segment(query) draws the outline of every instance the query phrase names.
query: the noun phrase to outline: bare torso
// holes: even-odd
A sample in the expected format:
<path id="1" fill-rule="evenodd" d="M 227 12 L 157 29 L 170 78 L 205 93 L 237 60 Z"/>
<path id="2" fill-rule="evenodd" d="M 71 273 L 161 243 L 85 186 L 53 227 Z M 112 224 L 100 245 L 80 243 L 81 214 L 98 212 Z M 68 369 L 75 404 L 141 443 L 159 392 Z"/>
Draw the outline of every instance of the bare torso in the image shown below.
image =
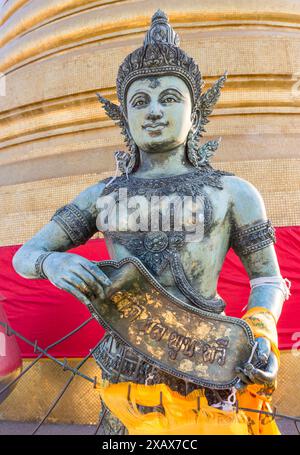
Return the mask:
<path id="1" fill-rule="evenodd" d="M 226 254 L 230 246 L 230 196 L 225 189 L 221 190 L 207 186 L 203 190 L 210 202 L 212 209 L 212 221 L 209 234 L 204 236 L 200 241 L 186 242 L 178 252 L 187 277 L 193 287 L 202 295 L 207 298 L 212 298 L 216 295 L 216 291 L 218 279 Z M 131 251 L 104 232 L 104 236 L 111 259 L 119 260 L 132 255 Z M 170 268 L 167 267 L 155 277 L 169 292 L 184 298 L 177 288 L 174 281 Z M 119 219 L 115 230 L 119 230 L 119 226 L 123 224 L 123 220 Z M 129 231 L 122 233 L 125 239 Z"/>

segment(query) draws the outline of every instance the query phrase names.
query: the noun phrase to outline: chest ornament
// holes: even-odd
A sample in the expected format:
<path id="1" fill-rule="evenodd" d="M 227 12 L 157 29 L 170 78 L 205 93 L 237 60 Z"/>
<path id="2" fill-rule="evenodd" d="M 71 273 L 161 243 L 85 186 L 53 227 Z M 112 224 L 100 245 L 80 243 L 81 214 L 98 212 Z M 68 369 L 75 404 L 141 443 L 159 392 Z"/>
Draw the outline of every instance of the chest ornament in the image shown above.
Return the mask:
<path id="1" fill-rule="evenodd" d="M 154 276 L 159 276 L 169 265 L 176 286 L 189 301 L 198 307 L 206 311 L 221 313 L 225 307 L 225 302 L 218 296 L 214 298 L 208 299 L 203 296 L 192 286 L 187 277 L 180 256 L 180 251 L 187 241 L 187 230 L 176 231 L 171 224 L 170 230 L 142 231 L 133 232 L 127 231 L 106 230 L 104 234 L 106 238 L 110 238 L 115 242 L 124 246 L 132 255 L 140 260 Z M 126 188 L 128 197 L 140 195 L 149 200 L 154 196 L 167 196 L 175 194 L 181 198 L 188 196 L 195 197 L 200 196 L 203 201 L 203 208 L 204 236 L 210 233 L 213 222 L 213 206 L 204 191 L 204 186 L 212 186 L 222 191 L 222 182 L 221 177 L 227 173 L 207 167 L 206 169 L 196 169 L 186 174 L 175 176 L 151 179 L 139 178 L 131 174 L 128 179 L 124 176 L 117 177 L 114 181 L 107 180 L 107 184 L 102 194 L 105 196 L 113 193 L 115 201 L 119 201 L 120 188 Z"/>
<path id="2" fill-rule="evenodd" d="M 128 251 L 135 257 L 141 260 L 141 261 L 154 276 L 159 276 L 167 266 L 169 266 L 175 283 L 177 287 L 188 299 L 192 303 L 199 308 L 209 312 L 220 313 L 225 309 L 225 302 L 219 296 L 211 299 L 208 299 L 201 295 L 190 283 L 186 275 L 180 256 L 180 250 L 185 244 L 185 232 L 150 232 L 144 233 L 140 232 L 132 233 L 109 232 L 105 232 L 105 237 L 110 238 L 115 242 L 125 246 Z"/>

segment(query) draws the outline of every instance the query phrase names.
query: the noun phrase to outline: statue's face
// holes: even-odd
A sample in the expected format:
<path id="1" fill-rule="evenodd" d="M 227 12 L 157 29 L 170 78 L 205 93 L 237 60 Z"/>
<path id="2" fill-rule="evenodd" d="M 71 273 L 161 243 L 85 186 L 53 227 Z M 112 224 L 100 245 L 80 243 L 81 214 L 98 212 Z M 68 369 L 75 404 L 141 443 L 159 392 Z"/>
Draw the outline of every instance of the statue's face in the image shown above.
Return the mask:
<path id="1" fill-rule="evenodd" d="M 185 143 L 189 132 L 192 126 L 191 111 L 192 113 L 192 104 L 190 92 L 188 87 L 183 80 L 175 76 L 168 76 L 154 77 L 148 78 L 144 78 L 134 81 L 130 86 L 127 95 L 127 113 L 129 128 L 133 139 L 139 148 L 145 151 L 154 152 L 169 151 Z"/>

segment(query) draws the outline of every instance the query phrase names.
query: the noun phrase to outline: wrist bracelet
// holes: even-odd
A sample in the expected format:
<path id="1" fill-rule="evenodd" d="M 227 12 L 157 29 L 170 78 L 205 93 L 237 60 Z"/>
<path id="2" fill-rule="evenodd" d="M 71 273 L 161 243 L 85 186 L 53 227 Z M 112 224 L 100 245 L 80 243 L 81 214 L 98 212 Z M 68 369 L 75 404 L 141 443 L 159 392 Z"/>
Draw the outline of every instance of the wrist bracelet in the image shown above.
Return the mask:
<path id="1" fill-rule="evenodd" d="M 48 252 L 40 255 L 37 259 L 35 263 L 35 271 L 39 278 L 48 279 L 48 278 L 44 272 L 43 268 L 43 264 L 45 260 L 49 255 L 53 253 L 54 252 Z"/>
<path id="2" fill-rule="evenodd" d="M 253 289 L 259 286 L 266 285 L 267 285 L 273 286 L 278 288 L 282 291 L 285 300 L 288 300 L 291 294 L 290 290 L 291 286 L 291 282 L 286 278 L 282 278 L 281 276 L 275 276 L 273 277 L 261 277 L 250 280 L 250 285 L 252 290 Z"/>

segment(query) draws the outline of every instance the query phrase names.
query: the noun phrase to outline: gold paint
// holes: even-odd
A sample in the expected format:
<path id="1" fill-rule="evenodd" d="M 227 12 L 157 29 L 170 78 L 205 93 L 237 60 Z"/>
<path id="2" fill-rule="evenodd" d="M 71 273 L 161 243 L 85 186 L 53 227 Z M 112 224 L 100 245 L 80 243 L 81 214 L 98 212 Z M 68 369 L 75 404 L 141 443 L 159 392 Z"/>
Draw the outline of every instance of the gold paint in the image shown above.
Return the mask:
<path id="1" fill-rule="evenodd" d="M 130 326 L 129 326 L 128 330 L 129 336 L 129 338 L 135 339 L 136 337 L 136 332 L 134 328 Z"/>
<path id="2" fill-rule="evenodd" d="M 205 339 L 210 333 L 214 325 L 209 322 L 206 323 L 202 322 L 204 323 L 200 323 L 199 327 L 195 330 L 194 336 L 200 339 Z"/>
<path id="3" fill-rule="evenodd" d="M 228 337 L 229 339 L 231 335 L 231 328 L 229 327 L 225 329 L 224 336 Z"/>
<path id="4" fill-rule="evenodd" d="M 137 345 L 140 345 L 141 344 L 143 340 L 141 336 L 137 335 L 135 335 L 135 341 Z"/>
<path id="5" fill-rule="evenodd" d="M 158 357 L 163 356 L 164 352 L 160 349 L 159 348 L 157 345 L 153 346 L 149 344 L 147 345 L 148 349 L 148 353 L 154 357 L 155 359 L 158 354 Z"/>
<path id="6" fill-rule="evenodd" d="M 176 314 L 173 314 L 172 311 L 164 311 L 161 316 L 161 320 L 167 325 L 177 329 L 178 330 L 183 330 L 185 334 L 186 330 L 186 326 L 180 323 L 179 322 L 176 316 Z"/>
<path id="7" fill-rule="evenodd" d="M 193 362 L 191 362 L 191 361 L 187 359 L 183 359 L 180 363 L 180 368 L 185 371 L 188 372 L 192 371 L 193 369 Z"/>

